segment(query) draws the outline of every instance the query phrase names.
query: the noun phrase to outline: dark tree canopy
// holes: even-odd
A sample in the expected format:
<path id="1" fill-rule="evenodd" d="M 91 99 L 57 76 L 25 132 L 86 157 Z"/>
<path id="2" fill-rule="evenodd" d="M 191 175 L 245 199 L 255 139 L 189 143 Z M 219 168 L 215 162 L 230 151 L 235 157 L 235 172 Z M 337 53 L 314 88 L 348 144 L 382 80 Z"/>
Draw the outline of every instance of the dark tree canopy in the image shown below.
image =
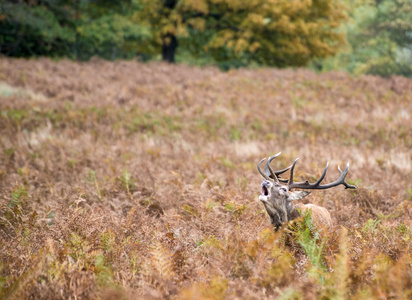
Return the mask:
<path id="1" fill-rule="evenodd" d="M 94 55 L 100 56 L 108 59 L 134 57 L 136 56 L 137 44 L 142 42 L 144 38 L 149 36 L 149 32 L 133 20 L 133 15 L 139 8 L 139 1 L 123 0 L 118 1 L 98 0 L 60 0 L 16 1 L 0 0 L 0 53 L 9 56 L 66 56 L 78 59 L 87 59 Z"/>

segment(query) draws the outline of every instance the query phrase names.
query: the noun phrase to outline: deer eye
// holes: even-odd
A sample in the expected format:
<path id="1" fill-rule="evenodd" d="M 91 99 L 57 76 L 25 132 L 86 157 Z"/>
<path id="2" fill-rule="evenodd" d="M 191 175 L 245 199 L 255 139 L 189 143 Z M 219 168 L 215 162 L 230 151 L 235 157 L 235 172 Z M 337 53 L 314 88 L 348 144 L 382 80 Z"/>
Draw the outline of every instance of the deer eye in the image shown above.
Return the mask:
<path id="1" fill-rule="evenodd" d="M 287 192 L 287 188 L 282 186 L 280 189 L 281 191 L 286 193 Z"/>

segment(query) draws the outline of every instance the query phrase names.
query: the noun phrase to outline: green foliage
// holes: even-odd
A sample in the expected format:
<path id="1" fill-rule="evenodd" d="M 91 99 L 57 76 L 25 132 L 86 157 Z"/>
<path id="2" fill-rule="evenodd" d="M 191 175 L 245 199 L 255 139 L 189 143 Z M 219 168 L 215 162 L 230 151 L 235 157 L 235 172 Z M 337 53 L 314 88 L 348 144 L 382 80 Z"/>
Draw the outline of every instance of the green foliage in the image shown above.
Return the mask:
<path id="1" fill-rule="evenodd" d="M 240 140 L 242 136 L 242 132 L 236 127 L 232 127 L 230 131 L 230 139 L 234 141 L 239 140 Z"/>
<path id="2" fill-rule="evenodd" d="M 13 190 L 11 194 L 11 200 L 9 205 L 10 207 L 14 207 L 20 205 L 26 200 L 27 200 L 29 195 L 27 189 L 23 186 L 19 186 Z"/>
<path id="3" fill-rule="evenodd" d="M 412 188 L 407 188 L 406 191 L 408 196 L 408 200 L 412 201 Z"/>
<path id="4" fill-rule="evenodd" d="M 105 232 L 101 233 L 101 237 L 102 245 L 103 250 L 107 251 L 111 251 L 113 246 L 115 242 L 115 236 L 113 232 L 109 231 L 107 232 Z"/>
<path id="5" fill-rule="evenodd" d="M 158 134 L 167 134 L 175 131 L 179 131 L 181 127 L 180 121 L 178 118 L 161 115 L 155 112 L 147 113 L 139 111 L 135 111 L 136 116 L 134 117 L 132 121 L 127 123 L 126 125 L 131 133 L 138 132 L 143 132 L 149 135 Z"/>
<path id="6" fill-rule="evenodd" d="M 133 21 L 133 12 L 139 8 L 139 1 L 124 0 L 113 3 L 105 0 L 91 1 L 52 0 L 30 1 L 3 1 L 0 4 L 0 53 L 10 56 L 34 56 L 47 55 L 56 57 L 65 56 L 78 59 L 88 59 L 95 55 L 108 59 L 136 57 L 136 46 L 149 36 L 149 32 L 143 27 Z"/>
<path id="7" fill-rule="evenodd" d="M 172 44 L 174 38 L 184 39 L 181 45 L 186 47 L 184 51 L 195 57 L 208 57 L 221 64 L 240 66 L 252 63 L 282 67 L 289 66 L 302 66 L 315 57 L 326 57 L 334 54 L 344 43 L 344 35 L 336 30 L 345 18 L 345 10 L 340 2 L 327 0 L 315 1 L 306 1 L 302 0 L 292 1 L 259 0 L 237 1 L 232 0 L 214 1 L 205 0 L 199 1 L 182 0 L 166 1 L 160 1 L 142 0 L 142 9 L 136 12 L 136 17 L 153 33 L 149 44 L 142 44 L 141 52 L 160 53 L 161 49 L 165 49 Z"/>
<path id="8" fill-rule="evenodd" d="M 245 1 L 229 0 L 153 0 L 122 0 L 118 1 L 96 0 L 73 1 L 69 0 L 11 1 L 1 0 L 0 5 L 0 53 L 8 56 L 23 57 L 38 56 L 67 57 L 84 60 L 97 56 L 107 59 L 130 59 L 136 57 L 145 60 L 162 58 L 168 61 L 180 61 L 195 65 L 216 64 L 223 70 L 240 67 L 266 65 L 279 67 L 304 66 L 311 62 L 313 68 L 325 70 L 345 70 L 355 74 L 374 74 L 387 77 L 393 74 L 412 76 L 412 0 L 342 0 L 338 1 L 324 0 L 313 1 L 303 0 L 249 0 Z M 292 103 L 301 109 L 306 103 L 296 96 Z M 235 131 L 230 138 L 237 139 L 238 135 Z"/>
<path id="9" fill-rule="evenodd" d="M 362 227 L 362 231 L 366 233 L 369 232 L 376 233 L 378 229 L 378 226 L 381 221 L 376 219 L 369 219 L 365 224 L 363 228 Z"/>
<path id="10" fill-rule="evenodd" d="M 325 258 L 323 252 L 324 243 L 321 238 L 316 228 L 313 224 L 312 219 L 312 212 L 313 211 L 309 210 L 305 212 L 301 212 L 303 219 L 299 224 L 295 233 L 295 238 L 299 245 L 301 245 L 305 252 L 310 262 L 308 273 L 310 276 L 323 282 L 325 281 L 325 276 L 327 272 L 327 267 Z"/>
<path id="11" fill-rule="evenodd" d="M 235 169 L 235 165 L 229 158 L 225 157 L 221 157 L 220 159 L 220 163 L 224 166 L 231 169 Z"/>
<path id="12" fill-rule="evenodd" d="M 70 44 L 74 42 L 76 34 L 74 20 L 74 10 L 68 5 L 71 1 L 53 0 L 42 0 L 33 5 L 32 1 L 1 1 L 0 4 L 0 52 L 12 56 L 51 55 L 55 54 L 60 55 L 68 54 Z"/>
<path id="13" fill-rule="evenodd" d="M 351 18 L 349 22 L 344 26 L 350 46 L 346 51 L 321 63 L 324 69 L 328 70 L 333 69 L 343 69 L 351 72 L 355 74 L 374 74 L 384 76 L 389 76 L 392 74 L 397 74 L 412 77 L 412 0 L 402 0 L 398 1 L 386 0 L 382 1 L 374 0 L 348 0 L 347 3 L 352 9 L 350 14 Z"/>
<path id="14" fill-rule="evenodd" d="M 242 190 L 246 190 L 247 187 L 249 182 L 247 178 L 242 176 L 238 176 L 236 179 L 236 182 Z"/>
<path id="15" fill-rule="evenodd" d="M 132 58 L 142 54 L 137 52 L 138 47 L 146 38 L 150 37 L 150 33 L 147 29 L 136 22 L 133 16 L 135 11 L 139 9 L 139 1 L 116 1 L 116 4 L 106 1 L 99 1 L 94 2 L 86 1 L 80 9 L 82 13 L 81 17 L 78 21 L 78 26 L 76 27 L 77 37 L 76 46 L 77 44 L 77 57 L 81 59 L 87 59 L 94 55 L 97 55 L 106 59 L 127 58 Z"/>
<path id="16" fill-rule="evenodd" d="M 357 179 L 349 180 L 348 183 L 350 180 L 350 184 L 358 186 L 362 185 L 363 183 L 362 179 L 358 178 Z"/>
<path id="17" fill-rule="evenodd" d="M 244 205 L 240 205 L 236 203 L 227 203 L 224 205 L 224 209 L 227 211 L 232 213 L 235 217 L 235 218 L 239 218 L 245 211 L 247 208 L 248 207 Z"/>
<path id="18" fill-rule="evenodd" d="M 3 151 L 6 156 L 10 159 L 12 158 L 15 152 L 15 148 L 13 147 L 9 147 L 11 148 L 4 149 L 4 151 Z"/>
<path id="19" fill-rule="evenodd" d="M 135 184 L 133 178 L 132 178 L 130 173 L 125 169 L 122 174 L 123 175 L 119 177 L 119 179 L 122 185 L 125 189 L 130 198 L 131 196 L 131 190 L 135 188 Z"/>
<path id="20" fill-rule="evenodd" d="M 89 173 L 87 177 L 86 178 L 87 181 L 95 186 L 98 197 L 101 202 L 102 200 L 102 193 L 99 186 L 99 183 L 96 177 L 96 172 L 93 170 L 89 170 Z"/>

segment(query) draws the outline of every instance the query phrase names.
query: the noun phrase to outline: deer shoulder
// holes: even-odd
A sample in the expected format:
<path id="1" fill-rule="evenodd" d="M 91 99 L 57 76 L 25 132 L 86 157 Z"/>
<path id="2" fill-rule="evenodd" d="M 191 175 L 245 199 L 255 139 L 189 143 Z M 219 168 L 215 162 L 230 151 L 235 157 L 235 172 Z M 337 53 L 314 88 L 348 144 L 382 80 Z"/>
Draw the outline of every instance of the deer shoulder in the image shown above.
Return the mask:
<path id="1" fill-rule="evenodd" d="M 312 204 L 306 204 L 296 203 L 296 201 L 302 199 L 311 193 L 307 191 L 293 191 L 293 189 L 306 189 L 310 190 L 319 189 L 328 189 L 342 184 L 346 188 L 355 189 L 356 187 L 347 183 L 345 179 L 349 171 L 349 162 L 343 172 L 338 166 L 340 174 L 339 178 L 332 183 L 320 185 L 327 172 L 328 164 L 326 166 L 320 178 L 313 184 L 307 181 L 303 182 L 294 182 L 294 169 L 298 159 L 296 159 L 292 165 L 286 169 L 275 171 L 271 168 L 270 163 L 273 159 L 280 155 L 279 153 L 268 159 L 263 172 L 261 168 L 262 162 L 267 159 L 262 159 L 257 166 L 259 173 L 265 178 L 261 185 L 262 189 L 259 199 L 264 205 L 268 214 L 272 224 L 277 229 L 285 223 L 300 217 L 299 211 L 303 212 L 311 211 L 312 217 L 312 221 L 316 227 L 332 226 L 332 220 L 330 214 L 326 208 Z M 279 176 L 289 170 L 290 168 L 290 179 L 283 179 Z"/>
<path id="2" fill-rule="evenodd" d="M 310 211 L 314 225 L 317 227 L 331 226 L 333 225 L 331 217 L 329 212 L 326 208 L 312 204 L 303 204 L 299 203 L 295 205 L 295 206 L 297 210 L 303 213 Z M 299 218 L 300 214 L 296 216 Z"/>

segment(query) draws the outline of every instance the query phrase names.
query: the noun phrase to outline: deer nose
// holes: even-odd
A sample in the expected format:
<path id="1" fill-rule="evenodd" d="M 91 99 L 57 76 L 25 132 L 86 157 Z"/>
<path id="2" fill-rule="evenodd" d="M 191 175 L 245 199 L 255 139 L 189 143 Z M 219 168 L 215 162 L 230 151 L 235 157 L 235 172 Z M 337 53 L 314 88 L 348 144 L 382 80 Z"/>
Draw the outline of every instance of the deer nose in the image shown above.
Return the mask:
<path id="1" fill-rule="evenodd" d="M 269 181 L 263 181 L 262 184 L 262 186 L 267 187 L 271 184 L 270 183 Z"/>

